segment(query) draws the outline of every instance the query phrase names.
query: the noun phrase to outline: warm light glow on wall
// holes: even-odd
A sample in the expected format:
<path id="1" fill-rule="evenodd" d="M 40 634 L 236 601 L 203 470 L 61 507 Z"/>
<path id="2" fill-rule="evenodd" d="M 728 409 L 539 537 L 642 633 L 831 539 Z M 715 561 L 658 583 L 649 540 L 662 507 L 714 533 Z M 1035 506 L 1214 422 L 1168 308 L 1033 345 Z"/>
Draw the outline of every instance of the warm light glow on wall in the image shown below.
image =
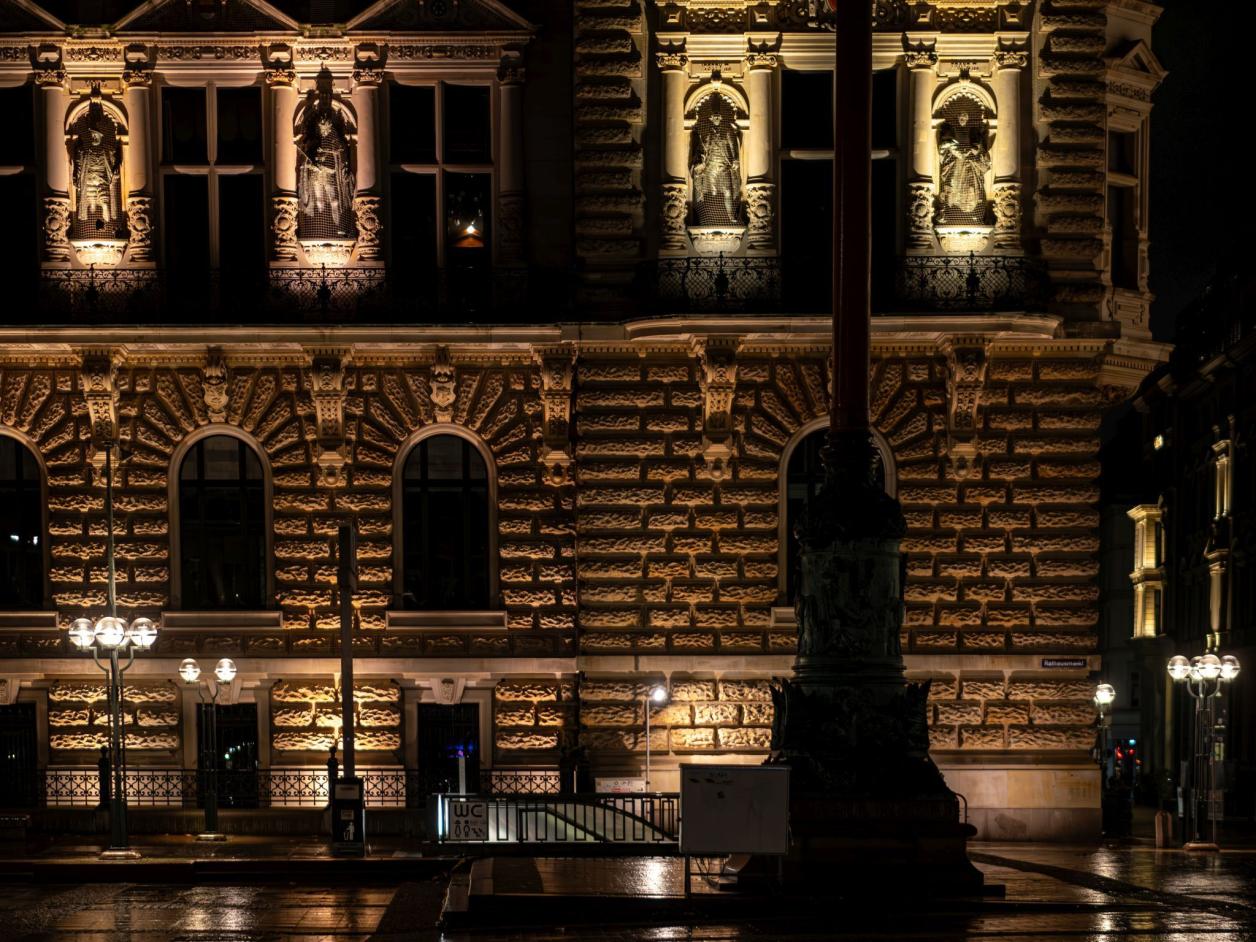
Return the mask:
<path id="1" fill-rule="evenodd" d="M 1163 571 L 1161 567 L 1163 532 L 1161 523 L 1162 511 L 1159 505 L 1149 504 L 1132 507 L 1127 514 L 1135 523 L 1133 546 L 1133 566 L 1130 576 L 1134 591 L 1133 622 L 1133 637 L 1156 637 L 1160 632 L 1160 615 L 1163 586 Z"/>

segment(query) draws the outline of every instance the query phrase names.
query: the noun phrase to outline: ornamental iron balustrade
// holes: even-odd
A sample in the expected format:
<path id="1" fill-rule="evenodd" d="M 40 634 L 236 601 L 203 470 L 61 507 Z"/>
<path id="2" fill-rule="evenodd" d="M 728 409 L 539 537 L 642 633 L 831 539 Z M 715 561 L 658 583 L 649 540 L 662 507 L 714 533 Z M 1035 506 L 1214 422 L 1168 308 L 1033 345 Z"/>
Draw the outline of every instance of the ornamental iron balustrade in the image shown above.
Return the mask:
<path id="1" fill-rule="evenodd" d="M 722 253 L 715 257 L 689 257 L 665 258 L 643 268 L 640 276 L 654 283 L 644 286 L 653 294 L 655 306 L 661 310 L 672 309 L 687 311 L 744 311 L 771 310 L 779 307 L 781 300 L 781 274 L 778 259 L 770 257 L 725 257 Z"/>
<path id="2" fill-rule="evenodd" d="M 276 767 L 268 769 L 218 770 L 215 774 L 217 791 L 224 806 L 236 808 L 320 808 L 328 805 L 328 775 L 325 767 Z M 208 787 L 208 770 L 167 767 L 131 767 L 125 769 L 127 806 L 132 807 L 167 808 L 198 808 Z M 97 807 L 101 801 L 101 773 L 99 767 L 52 767 L 42 770 L 40 799 L 45 807 Z M 414 808 L 426 801 L 419 770 L 396 767 L 386 768 L 358 768 L 357 773 L 363 780 L 366 806 L 376 808 Z M 482 793 L 496 795 L 551 795 L 560 792 L 560 772 L 555 769 L 481 769 L 480 786 Z"/>
<path id="3" fill-rule="evenodd" d="M 1041 305 L 1043 281 L 1040 267 L 1031 260 L 1014 256 L 979 256 L 971 253 L 967 256 L 906 256 L 899 259 L 894 294 L 890 308 L 903 311 L 984 311 L 1034 308 Z"/>
<path id="4" fill-rule="evenodd" d="M 657 794 L 581 794 L 548 798 L 529 796 L 478 796 L 440 795 L 437 816 L 438 840 L 443 843 L 618 843 L 663 845 L 678 841 L 679 795 L 672 793 Z"/>

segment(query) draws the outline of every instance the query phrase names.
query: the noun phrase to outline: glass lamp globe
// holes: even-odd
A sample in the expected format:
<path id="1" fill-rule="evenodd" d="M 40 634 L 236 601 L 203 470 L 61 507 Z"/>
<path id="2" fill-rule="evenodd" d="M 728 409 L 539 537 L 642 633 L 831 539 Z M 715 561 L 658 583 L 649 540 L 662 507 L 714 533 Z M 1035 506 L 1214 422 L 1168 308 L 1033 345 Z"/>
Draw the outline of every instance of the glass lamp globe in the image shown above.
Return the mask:
<path id="1" fill-rule="evenodd" d="M 1183 681 L 1190 675 L 1191 669 L 1191 665 L 1187 658 L 1180 655 L 1175 655 L 1168 662 L 1167 669 L 1169 674 L 1174 681 Z"/>
<path id="2" fill-rule="evenodd" d="M 665 703 L 668 699 L 668 693 L 667 688 L 661 685 L 656 685 L 649 690 L 649 698 L 653 703 L 661 705 Z"/>
<path id="3" fill-rule="evenodd" d="M 1115 690 L 1112 685 L 1106 683 L 1097 685 L 1093 701 L 1100 707 L 1108 706 L 1115 701 Z"/>
<path id="4" fill-rule="evenodd" d="M 1237 678 L 1240 671 L 1240 664 L 1238 658 L 1232 655 L 1226 655 L 1221 658 L 1221 667 L 1220 676 L 1223 681 L 1231 681 Z"/>
<path id="5" fill-rule="evenodd" d="M 96 642 L 102 647 L 108 649 L 117 648 L 125 642 L 127 634 L 127 626 L 125 620 L 112 616 L 105 616 L 97 620 L 94 627 L 94 634 Z"/>
<path id="6" fill-rule="evenodd" d="M 1198 664 L 1199 676 L 1206 680 L 1212 680 L 1218 678 L 1222 672 L 1222 664 L 1221 659 L 1214 654 L 1206 654 L 1200 657 Z"/>
<path id="7" fill-rule="evenodd" d="M 195 684 L 199 679 L 202 672 L 198 662 L 194 659 L 188 658 L 181 661 L 178 671 L 181 678 L 188 684 Z"/>
<path id="8" fill-rule="evenodd" d="M 87 618 L 78 618 L 72 622 L 69 632 L 69 638 L 78 650 L 86 650 L 91 648 L 95 641 L 95 631 L 91 620 Z"/>
<path id="9" fill-rule="evenodd" d="M 235 662 L 229 658 L 222 658 L 217 664 L 214 671 L 215 677 L 219 683 L 228 684 L 233 681 L 237 673 L 237 668 Z"/>
<path id="10" fill-rule="evenodd" d="M 127 631 L 127 638 L 136 649 L 145 651 L 151 648 L 157 637 L 157 628 L 152 620 L 144 617 L 133 620 Z"/>

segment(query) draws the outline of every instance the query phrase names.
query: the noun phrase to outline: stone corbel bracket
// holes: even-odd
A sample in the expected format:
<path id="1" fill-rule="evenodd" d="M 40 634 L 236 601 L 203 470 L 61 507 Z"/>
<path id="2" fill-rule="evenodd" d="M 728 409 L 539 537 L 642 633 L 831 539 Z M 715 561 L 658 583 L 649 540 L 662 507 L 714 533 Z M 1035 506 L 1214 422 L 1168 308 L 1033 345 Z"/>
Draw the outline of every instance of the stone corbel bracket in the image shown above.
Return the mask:
<path id="1" fill-rule="evenodd" d="M 457 398 L 457 369 L 451 360 L 449 347 L 442 345 L 437 347 L 434 360 L 431 367 L 430 380 L 431 399 L 434 409 L 436 421 L 442 423 L 453 422 L 453 407 Z"/>
<path id="2" fill-rule="evenodd" d="M 736 387 L 737 369 L 736 355 L 740 339 L 730 336 L 695 338 L 691 343 L 691 349 L 699 364 L 699 383 L 703 396 L 703 437 L 702 464 L 699 475 L 716 482 L 725 479 L 730 473 L 729 463 L 733 455 L 732 442 L 732 406 Z"/>
<path id="3" fill-rule="evenodd" d="M 212 347 L 207 350 L 206 362 L 202 370 L 202 396 L 209 422 L 222 423 L 227 422 L 227 409 L 229 400 L 230 380 L 229 368 L 220 348 Z"/>
<path id="4" fill-rule="evenodd" d="M 544 482 L 556 487 L 573 483 L 573 463 L 570 434 L 571 405 L 575 368 L 575 347 L 568 343 L 533 346 L 533 357 L 539 367 L 543 413 L 541 462 L 544 470 Z"/>
<path id="5" fill-rule="evenodd" d="M 88 417 L 91 452 L 88 460 L 93 469 L 96 479 L 102 481 L 107 447 L 117 443 L 119 437 L 117 376 L 118 368 L 118 359 L 115 351 L 105 348 L 89 348 L 83 350 L 80 369 L 80 388 Z"/>
<path id="6" fill-rule="evenodd" d="M 942 342 L 941 349 L 947 364 L 947 435 L 950 472 L 957 480 L 975 476 L 979 471 L 980 456 L 976 441 L 978 429 L 978 413 L 990 355 L 988 339 L 980 336 L 951 336 Z"/>
<path id="7" fill-rule="evenodd" d="M 345 486 L 346 481 L 345 467 L 348 457 L 344 417 L 346 368 L 351 358 L 351 350 L 320 348 L 306 348 L 307 363 L 306 380 L 314 408 L 316 424 L 315 463 L 318 486 L 333 488 Z"/>

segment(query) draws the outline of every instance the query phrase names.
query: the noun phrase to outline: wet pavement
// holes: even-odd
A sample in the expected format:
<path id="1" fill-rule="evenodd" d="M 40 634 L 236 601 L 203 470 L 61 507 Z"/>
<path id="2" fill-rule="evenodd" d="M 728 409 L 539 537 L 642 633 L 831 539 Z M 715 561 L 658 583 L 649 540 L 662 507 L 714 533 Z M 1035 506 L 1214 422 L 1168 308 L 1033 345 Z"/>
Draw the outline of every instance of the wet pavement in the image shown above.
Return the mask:
<path id="1" fill-rule="evenodd" d="M 1007 940 L 1011 942 L 1196 942 L 1256 942 L 1256 853 L 1241 850 L 1203 857 L 1139 846 L 1066 847 L 1043 845 L 981 844 L 973 846 L 972 857 L 990 881 L 1006 885 L 1006 898 L 961 906 L 946 903 L 914 910 L 884 903 L 837 907 L 823 918 L 791 912 L 787 904 L 765 907 L 751 919 L 720 919 L 717 911 L 702 924 L 650 925 L 635 924 L 443 933 L 435 927 L 447 883 L 440 877 L 348 886 L 342 876 L 313 883 L 202 886 L 117 883 L 55 886 L 18 883 L 0 887 L 0 942 L 383 942 L 497 942 L 526 939 L 572 942 L 655 940 L 659 942 L 759 942 L 763 940 Z M 676 893 L 680 862 L 673 858 L 635 858 L 615 861 L 542 859 L 529 866 L 514 861 L 501 869 L 502 879 L 534 880 L 531 891 L 543 894 L 548 887 L 586 885 L 601 895 L 646 893 L 666 897 Z"/>

